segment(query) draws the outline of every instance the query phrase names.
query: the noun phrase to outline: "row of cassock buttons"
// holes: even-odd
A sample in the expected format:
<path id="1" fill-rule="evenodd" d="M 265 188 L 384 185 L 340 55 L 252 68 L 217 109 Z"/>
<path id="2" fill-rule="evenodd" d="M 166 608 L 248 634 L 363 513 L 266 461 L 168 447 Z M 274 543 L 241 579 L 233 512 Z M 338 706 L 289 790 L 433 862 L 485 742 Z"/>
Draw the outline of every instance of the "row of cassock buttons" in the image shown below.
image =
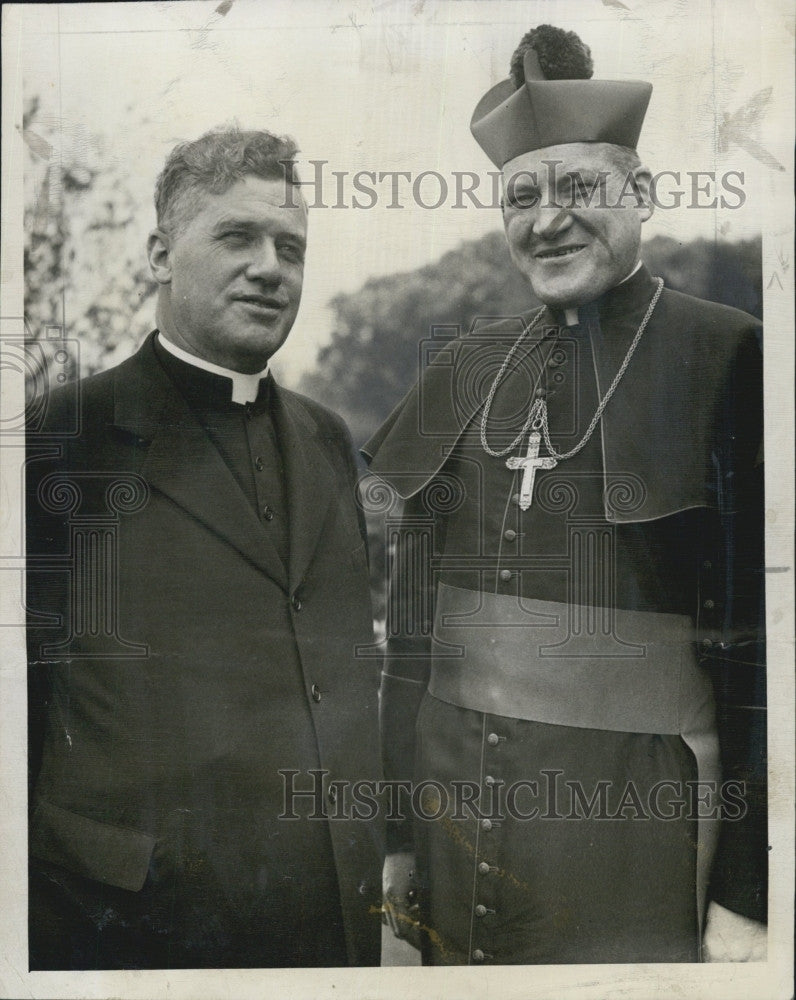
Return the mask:
<path id="1" fill-rule="evenodd" d="M 483 918 L 489 915 L 494 915 L 496 911 L 479 902 L 474 909 L 476 917 Z M 478 871 L 480 875 L 485 876 L 498 871 L 498 867 L 490 865 L 487 861 L 481 861 L 478 865 Z M 495 957 L 476 947 L 472 953 L 473 962 L 482 962 Z M 493 748 L 497 747 L 504 738 L 491 731 L 486 738 L 487 745 Z M 488 832 L 492 830 L 494 825 L 490 819 L 484 818 L 479 821 L 482 830 Z M 488 774 L 484 779 L 484 784 L 490 787 L 495 784 L 495 778 Z"/>

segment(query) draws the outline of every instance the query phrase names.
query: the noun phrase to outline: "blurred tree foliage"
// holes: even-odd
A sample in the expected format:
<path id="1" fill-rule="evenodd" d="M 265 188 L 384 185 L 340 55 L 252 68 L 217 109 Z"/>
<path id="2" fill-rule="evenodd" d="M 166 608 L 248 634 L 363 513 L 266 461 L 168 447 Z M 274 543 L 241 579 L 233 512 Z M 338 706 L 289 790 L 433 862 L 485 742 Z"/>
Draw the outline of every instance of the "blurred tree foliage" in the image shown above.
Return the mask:
<path id="1" fill-rule="evenodd" d="M 361 444 L 372 434 L 418 378 L 421 340 L 432 336 L 435 327 L 469 329 L 477 317 L 514 316 L 538 305 L 527 283 L 511 262 L 503 233 L 498 231 L 465 243 L 436 262 L 411 272 L 372 279 L 356 292 L 337 296 L 330 304 L 336 317 L 329 344 L 319 350 L 315 369 L 304 375 L 300 390 L 340 413 L 349 425 L 356 443 Z M 762 305 L 761 239 L 733 243 L 715 243 L 700 239 L 686 244 L 658 235 L 644 245 L 643 256 L 652 273 L 663 277 L 669 288 L 738 307 L 761 317 Z"/>
<path id="2" fill-rule="evenodd" d="M 133 222 L 141 211 L 130 192 L 125 173 L 99 138 L 76 125 L 66 135 L 59 120 L 41 113 L 39 98 L 32 96 L 26 100 L 23 116 L 23 138 L 25 143 L 24 196 L 25 319 L 28 338 L 46 343 L 58 327 L 63 337 L 80 340 L 80 372 L 69 372 L 70 377 L 103 369 L 129 353 L 151 327 L 153 309 L 150 300 L 155 290 Z"/>
<path id="3" fill-rule="evenodd" d="M 24 213 L 25 321 L 29 338 L 40 342 L 46 359 L 59 348 L 52 333 L 79 341 L 81 371 L 66 371 L 69 378 L 106 368 L 130 353 L 152 327 L 154 286 L 142 249 L 141 208 L 130 191 L 130 164 L 119 164 L 104 140 L 78 124 L 67 128 L 56 116 L 43 114 L 37 96 L 27 98 L 22 121 L 25 146 Z M 527 283 L 511 263 L 503 233 L 498 231 L 465 243 L 436 262 L 410 272 L 371 279 L 354 293 L 339 295 L 330 302 L 335 318 L 329 343 L 319 351 L 314 367 L 302 377 L 301 390 L 341 414 L 350 426 L 356 444 L 361 444 L 372 434 L 418 378 L 422 342 L 443 327 L 448 335 L 467 329 L 480 317 L 515 316 L 538 305 Z M 735 306 L 762 315 L 761 239 L 732 243 L 699 240 L 683 243 L 659 235 L 645 244 L 644 257 L 652 272 L 663 277 L 668 287 Z M 384 621 L 384 521 L 372 515 L 369 520 L 373 585 L 377 619 Z"/>

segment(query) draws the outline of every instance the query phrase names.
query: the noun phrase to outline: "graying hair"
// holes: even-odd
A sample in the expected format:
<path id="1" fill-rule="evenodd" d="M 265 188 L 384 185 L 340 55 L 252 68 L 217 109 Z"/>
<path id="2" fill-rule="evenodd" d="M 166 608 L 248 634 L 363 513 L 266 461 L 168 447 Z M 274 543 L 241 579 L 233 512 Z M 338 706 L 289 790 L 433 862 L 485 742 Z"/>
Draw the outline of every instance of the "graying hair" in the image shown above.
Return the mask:
<path id="1" fill-rule="evenodd" d="M 235 126 L 224 126 L 207 132 L 195 140 L 181 143 L 172 150 L 156 183 L 155 200 L 158 227 L 175 235 L 185 226 L 195 213 L 203 193 L 221 194 L 243 177 L 251 175 L 270 180 L 283 180 L 286 185 L 298 185 L 295 169 L 295 158 L 299 148 L 289 136 L 278 136 L 267 131 L 244 131 Z"/>

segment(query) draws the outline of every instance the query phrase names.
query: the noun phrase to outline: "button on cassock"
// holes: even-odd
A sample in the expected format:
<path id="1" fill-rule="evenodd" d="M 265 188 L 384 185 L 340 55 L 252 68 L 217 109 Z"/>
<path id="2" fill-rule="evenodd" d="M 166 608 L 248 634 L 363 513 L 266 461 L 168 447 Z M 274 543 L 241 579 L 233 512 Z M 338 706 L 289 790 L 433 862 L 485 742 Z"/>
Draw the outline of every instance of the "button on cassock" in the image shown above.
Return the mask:
<path id="1" fill-rule="evenodd" d="M 300 612 L 302 607 L 302 603 L 298 596 L 295 593 L 291 599 L 291 606 L 296 613 Z"/>
<path id="2" fill-rule="evenodd" d="M 322 694 L 317 684 L 313 684 L 311 690 L 311 694 L 313 699 L 316 703 L 321 702 Z"/>

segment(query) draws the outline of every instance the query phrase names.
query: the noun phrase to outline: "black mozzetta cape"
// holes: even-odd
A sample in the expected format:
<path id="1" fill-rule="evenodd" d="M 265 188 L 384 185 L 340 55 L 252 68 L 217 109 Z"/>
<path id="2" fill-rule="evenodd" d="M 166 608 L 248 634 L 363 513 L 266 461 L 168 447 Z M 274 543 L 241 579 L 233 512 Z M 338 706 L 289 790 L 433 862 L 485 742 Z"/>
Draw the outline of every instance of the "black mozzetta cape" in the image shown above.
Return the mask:
<path id="1" fill-rule="evenodd" d="M 757 320 L 743 312 L 664 289 L 631 361 L 587 447 L 552 473 L 538 472 L 533 507 L 526 513 L 511 505 L 521 480 L 505 468 L 505 458 L 489 458 L 480 446 L 479 433 L 485 400 L 503 361 L 529 320 L 529 315 L 479 322 L 463 337 L 428 344 L 428 365 L 417 384 L 363 449 L 375 474 L 388 483 L 404 502 L 404 517 L 433 517 L 436 527 L 434 582 L 550 600 L 568 600 L 553 576 L 543 573 L 501 572 L 522 567 L 524 555 L 544 554 L 550 531 L 544 510 L 545 480 L 563 472 L 582 478 L 588 513 L 616 526 L 617 554 L 614 605 L 628 609 L 691 615 L 694 641 L 714 680 L 724 778 L 744 780 L 749 809 L 743 821 L 725 822 L 709 888 L 713 900 L 755 919 L 766 919 L 764 555 L 762 438 L 763 424 L 761 331 Z M 562 328 L 563 317 L 547 310 L 519 346 L 492 400 L 486 430 L 491 449 L 505 449 L 523 426 L 533 394 L 546 393 L 552 442 L 559 453 L 574 448 L 619 369 L 655 291 L 657 284 L 644 266 L 598 301 L 580 309 L 576 327 Z M 382 686 L 382 717 L 388 778 L 412 774 L 413 722 L 428 674 L 430 639 L 393 633 Z M 478 503 L 460 504 L 455 514 L 445 512 L 445 493 L 480 489 Z M 410 847 L 406 830 L 392 830 L 393 847 Z M 477 570 L 464 575 L 462 555 L 477 555 Z M 535 540 L 522 550 L 509 536 Z M 423 606 L 433 618 L 433 592 Z M 527 438 L 508 454 L 524 454 Z M 506 534 L 507 512 L 518 521 Z"/>

